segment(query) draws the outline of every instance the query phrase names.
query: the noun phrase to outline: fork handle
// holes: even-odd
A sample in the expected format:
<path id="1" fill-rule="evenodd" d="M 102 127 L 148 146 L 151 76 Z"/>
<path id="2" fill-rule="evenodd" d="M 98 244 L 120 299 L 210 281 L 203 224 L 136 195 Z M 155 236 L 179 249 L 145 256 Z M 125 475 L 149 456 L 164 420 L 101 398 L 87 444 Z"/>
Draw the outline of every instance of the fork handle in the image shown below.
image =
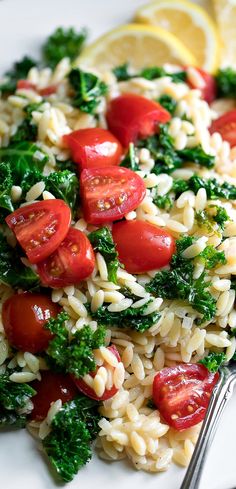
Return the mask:
<path id="1" fill-rule="evenodd" d="M 220 379 L 213 391 L 207 412 L 203 423 L 195 449 L 191 461 L 180 489 L 197 489 L 199 488 L 202 471 L 206 456 L 211 444 L 218 424 L 223 411 L 233 392 L 233 386 L 236 381 L 235 374 L 234 376 L 226 366 L 222 371 Z"/>

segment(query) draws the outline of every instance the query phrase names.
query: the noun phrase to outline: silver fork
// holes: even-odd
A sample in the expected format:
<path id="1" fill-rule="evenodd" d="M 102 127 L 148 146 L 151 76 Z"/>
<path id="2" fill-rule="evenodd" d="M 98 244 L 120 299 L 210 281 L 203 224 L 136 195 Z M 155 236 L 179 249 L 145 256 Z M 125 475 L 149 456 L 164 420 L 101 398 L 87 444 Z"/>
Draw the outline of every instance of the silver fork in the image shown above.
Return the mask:
<path id="1" fill-rule="evenodd" d="M 202 471 L 206 456 L 211 444 L 221 416 L 226 405 L 232 395 L 234 386 L 236 382 L 236 362 L 232 362 L 224 367 L 220 368 L 220 379 L 213 391 L 207 412 L 203 423 L 195 449 L 191 461 L 180 489 L 197 489 L 199 488 Z"/>

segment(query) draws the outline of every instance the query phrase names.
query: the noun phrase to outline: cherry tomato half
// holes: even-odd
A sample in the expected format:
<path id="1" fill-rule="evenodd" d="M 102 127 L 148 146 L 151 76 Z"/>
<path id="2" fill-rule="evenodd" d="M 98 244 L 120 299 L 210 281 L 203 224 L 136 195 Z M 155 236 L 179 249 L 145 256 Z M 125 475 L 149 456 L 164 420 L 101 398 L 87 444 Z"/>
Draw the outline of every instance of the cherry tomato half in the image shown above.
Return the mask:
<path id="1" fill-rule="evenodd" d="M 70 149 L 72 153 L 72 158 L 74 162 L 78 164 L 79 169 L 104 167 L 118 165 L 120 162 L 122 152 L 122 148 L 120 143 L 111 132 L 101 128 L 89 128 L 75 131 L 63 137 L 66 144 Z"/>
<path id="2" fill-rule="evenodd" d="M 215 131 L 221 134 L 223 140 L 228 141 L 231 147 L 236 146 L 236 110 L 232 110 L 224 114 L 217 119 L 213 121 L 211 126 L 209 130 L 212 135 Z"/>
<path id="3" fill-rule="evenodd" d="M 34 407 L 29 417 L 34 420 L 41 420 L 45 418 L 52 402 L 54 402 L 59 399 L 64 403 L 69 401 L 75 398 L 78 392 L 76 387 L 69 375 L 65 375 L 60 373 L 56 373 L 49 371 L 41 372 L 41 381 L 36 380 L 30 384 L 37 391 L 36 395 L 32 397 L 32 401 L 34 405 Z"/>
<path id="4" fill-rule="evenodd" d="M 54 253 L 43 261 L 37 264 L 37 270 L 43 284 L 53 287 L 64 287 L 71 284 L 74 284 L 88 277 L 93 272 L 95 264 L 95 258 L 92 246 L 91 246 L 90 242 L 84 233 L 74 228 L 71 227 L 66 237 Z"/>
<path id="5" fill-rule="evenodd" d="M 15 233 L 17 239 L 27 255 L 30 263 L 37 263 L 44 259 L 56 250 L 65 237 L 68 231 L 70 225 L 71 217 L 70 207 L 62 200 L 56 199 L 50 199 L 41 202 L 37 202 L 20 208 L 7 216 L 6 221 L 11 230 Z"/>
<path id="6" fill-rule="evenodd" d="M 52 317 L 56 317 L 60 310 L 57 304 L 53 303 L 47 296 L 40 294 L 28 293 L 16 294 L 5 301 L 3 305 L 2 315 L 4 330 L 9 341 L 12 346 L 20 350 L 35 353 L 45 350 L 53 336 L 44 326 L 47 321 Z"/>
<path id="7" fill-rule="evenodd" d="M 201 90 L 202 97 L 208 104 L 212 103 L 216 98 L 217 94 L 217 87 L 215 79 L 212 75 L 206 72 L 200 68 L 195 68 L 195 69 L 200 75 L 202 79 L 203 84 L 202 88 L 199 88 L 200 92 Z M 197 88 L 189 79 L 188 81 L 188 85 L 193 89 Z"/>
<path id="8" fill-rule="evenodd" d="M 145 195 L 146 191 L 143 180 L 133 171 L 122 167 L 108 167 L 102 168 L 86 169 L 82 171 L 80 180 L 81 190 L 82 205 L 85 218 L 90 224 L 102 224 L 106 222 L 110 222 L 123 218 L 125 214 L 138 207 Z"/>
<path id="9" fill-rule="evenodd" d="M 97 396 L 93 388 L 88 385 L 83 378 L 78 379 L 73 376 L 72 377 L 72 378 L 75 383 L 75 384 L 80 391 L 88 397 L 98 401 L 103 401 L 109 399 L 115 395 L 118 391 L 118 390 L 113 383 L 112 388 L 108 389 L 106 388 L 102 396 Z M 115 346 L 116 345 L 112 345 L 107 348 L 112 352 L 119 362 L 121 361 L 119 353 Z M 116 367 L 113 367 L 109 366 L 105 361 L 102 366 L 108 370 L 110 370 L 113 375 L 115 368 Z M 90 372 L 90 377 L 94 378 L 99 368 L 98 366 L 95 372 Z"/>
<path id="10" fill-rule="evenodd" d="M 139 138 L 145 138 L 155 133 L 159 123 L 165 123 L 169 121 L 171 117 L 168 111 L 167 111 L 158 103 L 139 95 L 131 93 L 126 93 L 113 99 L 109 104 L 106 116 L 109 129 L 119 140 L 124 147 L 128 147 L 130 142 L 135 142 Z"/>
<path id="11" fill-rule="evenodd" d="M 181 364 L 174 367 L 165 368 L 156 374 L 153 384 L 153 397 L 155 405 L 158 407 L 162 416 L 168 424 L 177 430 L 184 430 L 197 424 L 204 419 L 212 391 L 219 378 L 219 373 L 210 373 L 205 366 L 198 364 Z"/>
<path id="12" fill-rule="evenodd" d="M 170 261 L 175 250 L 175 240 L 167 231 L 144 221 L 134 221 L 123 221 L 114 224 L 112 230 L 113 239 L 116 245 L 120 261 L 124 264 L 126 270 L 130 273 L 141 273 L 163 267 L 169 264 Z"/>
<path id="13" fill-rule="evenodd" d="M 20 79 L 22 80 L 18 80 L 17 85 L 17 90 L 23 89 L 28 90 L 32 90 L 36 91 L 43 97 L 45 97 L 53 94 L 56 93 L 58 86 L 59 85 L 53 84 L 55 85 L 50 85 L 46 87 L 40 89 L 33 83 L 25 79 Z"/>
<path id="14" fill-rule="evenodd" d="M 59 85 L 53 84 L 55 85 L 50 85 L 48 86 L 37 90 L 38 92 L 42 97 L 46 97 L 51 95 L 57 92 L 58 86 Z"/>

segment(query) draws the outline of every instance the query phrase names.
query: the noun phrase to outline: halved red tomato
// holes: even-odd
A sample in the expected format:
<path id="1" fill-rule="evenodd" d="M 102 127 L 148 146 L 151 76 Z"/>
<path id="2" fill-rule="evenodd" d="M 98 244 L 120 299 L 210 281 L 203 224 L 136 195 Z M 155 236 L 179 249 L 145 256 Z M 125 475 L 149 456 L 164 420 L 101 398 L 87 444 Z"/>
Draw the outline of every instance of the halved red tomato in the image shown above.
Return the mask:
<path id="1" fill-rule="evenodd" d="M 236 110 L 232 110 L 224 114 L 217 119 L 213 121 L 211 126 L 209 130 L 212 135 L 215 131 L 221 134 L 223 140 L 228 141 L 231 147 L 236 146 Z"/>
<path id="2" fill-rule="evenodd" d="M 168 232 L 163 229 L 144 221 L 124 221 L 113 224 L 112 233 L 113 237 L 118 253 L 120 262 L 125 265 L 125 269 L 130 273 L 141 273 L 163 267 L 169 264 L 170 261 L 175 250 L 175 240 Z"/>
<path id="3" fill-rule="evenodd" d="M 190 364 L 181 364 L 174 367 L 165 368 L 156 374 L 153 384 L 153 400 L 165 421 L 171 426 L 177 430 L 183 430 L 195 425 L 202 421 L 205 416 L 213 389 L 219 379 L 219 373 L 210 373 L 204 365 L 188 363 Z"/>
<path id="4" fill-rule="evenodd" d="M 69 207 L 63 200 L 55 199 L 49 199 L 49 200 L 38 202 L 21 207 L 7 216 L 6 221 L 11 230 L 13 231 L 17 239 L 24 250 L 30 262 L 34 264 L 46 258 L 56 250 L 67 234 L 71 220 L 71 212 Z"/>
<path id="5" fill-rule="evenodd" d="M 202 79 L 203 83 L 203 87 L 199 89 L 201 91 L 202 97 L 208 104 L 212 103 L 216 98 L 217 94 L 217 87 L 215 78 L 210 74 L 200 68 L 193 67 L 195 68 L 195 69 L 200 75 Z M 188 80 L 188 85 L 193 89 L 198 88 L 192 82 Z"/>
<path id="6" fill-rule="evenodd" d="M 32 401 L 34 405 L 34 407 L 29 417 L 34 420 L 41 420 L 45 418 L 52 402 L 54 402 L 60 398 L 63 404 L 75 398 L 78 392 L 76 387 L 69 375 L 65 375 L 60 373 L 56 373 L 51 371 L 42 371 L 41 374 L 41 381 L 36 380 L 30 384 L 37 391 L 36 395 L 32 397 Z"/>
<path id="7" fill-rule="evenodd" d="M 171 117 L 170 113 L 166 110 L 158 103 L 142 96 L 131 93 L 125 93 L 115 98 L 109 103 L 106 117 L 109 129 L 119 140 L 124 147 L 128 147 L 130 142 L 135 142 L 139 138 L 145 138 L 155 133 L 160 123 L 165 123 L 169 121 Z"/>
<path id="8" fill-rule="evenodd" d="M 95 258 L 92 246 L 91 246 L 90 242 L 84 233 L 74 228 L 71 227 L 66 237 L 54 253 L 43 261 L 37 264 L 37 270 L 43 284 L 53 287 L 64 287 L 71 284 L 74 284 L 88 277 L 93 272 L 95 264 Z"/>
<path id="9" fill-rule="evenodd" d="M 143 180 L 133 171 L 122 167 L 109 167 L 103 168 L 86 169 L 82 171 L 80 180 L 81 190 L 82 205 L 85 218 L 90 224 L 101 224 L 118 220 L 123 218 L 125 214 L 138 207 L 145 195 L 146 191 Z"/>
<path id="10" fill-rule="evenodd" d="M 111 388 L 108 389 L 106 388 L 102 396 L 98 397 L 95 392 L 93 388 L 88 385 L 83 378 L 79 378 L 79 379 L 72 376 L 72 378 L 75 383 L 75 384 L 80 391 L 88 397 L 98 401 L 103 401 L 109 399 L 115 395 L 118 391 L 114 384 L 113 384 Z M 119 353 L 115 345 L 112 345 L 107 348 L 115 355 L 115 356 L 119 362 L 121 361 Z M 107 366 L 105 362 L 102 366 L 110 369 L 112 373 L 114 372 L 115 368 L 116 367 Z M 99 368 L 98 366 L 95 372 L 90 372 L 90 376 L 94 378 Z"/>
<path id="11" fill-rule="evenodd" d="M 71 133 L 63 137 L 65 143 L 70 149 L 72 153 L 72 158 L 74 162 L 78 164 L 78 169 L 104 167 L 118 165 L 120 162 L 122 152 L 122 148 L 120 143 L 110 131 L 100 128 L 88 128 L 71 132 Z"/>
<path id="12" fill-rule="evenodd" d="M 4 302 L 2 314 L 3 324 L 6 335 L 11 345 L 20 350 L 35 353 L 45 350 L 53 336 L 50 331 L 44 328 L 45 323 L 52 317 L 56 317 L 60 310 L 59 306 L 51 301 L 50 298 L 43 294 L 27 293 L 17 294 L 12 296 Z"/>

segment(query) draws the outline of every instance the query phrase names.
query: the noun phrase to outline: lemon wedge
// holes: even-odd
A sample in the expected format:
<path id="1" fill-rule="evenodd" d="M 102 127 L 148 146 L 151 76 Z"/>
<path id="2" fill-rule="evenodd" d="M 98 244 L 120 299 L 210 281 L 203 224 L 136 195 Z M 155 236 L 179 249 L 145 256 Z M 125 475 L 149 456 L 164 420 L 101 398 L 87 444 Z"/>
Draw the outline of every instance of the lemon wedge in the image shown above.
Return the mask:
<path id="1" fill-rule="evenodd" d="M 135 21 L 155 25 L 163 28 L 175 35 L 192 53 L 195 57 L 199 66 L 210 72 L 215 72 L 219 65 L 221 43 L 217 29 L 213 21 L 204 9 L 191 2 L 184 0 L 159 0 L 146 5 L 142 7 L 136 12 Z"/>
<path id="2" fill-rule="evenodd" d="M 231 66 L 236 68 L 236 38 L 235 34 L 236 22 L 236 4 L 235 0 L 213 0 L 217 22 L 219 27 L 220 33 L 223 43 L 221 62 L 221 66 Z"/>
<path id="3" fill-rule="evenodd" d="M 127 62 L 136 70 L 149 66 L 160 66 L 167 63 L 186 65 L 196 65 L 196 61 L 194 57 L 182 43 L 172 34 L 162 28 L 147 25 L 133 24 L 127 24 L 119 27 L 107 33 L 98 39 L 84 50 L 81 56 L 77 59 L 76 64 L 84 68 L 95 68 L 99 70 L 109 70 L 117 66 Z"/>

